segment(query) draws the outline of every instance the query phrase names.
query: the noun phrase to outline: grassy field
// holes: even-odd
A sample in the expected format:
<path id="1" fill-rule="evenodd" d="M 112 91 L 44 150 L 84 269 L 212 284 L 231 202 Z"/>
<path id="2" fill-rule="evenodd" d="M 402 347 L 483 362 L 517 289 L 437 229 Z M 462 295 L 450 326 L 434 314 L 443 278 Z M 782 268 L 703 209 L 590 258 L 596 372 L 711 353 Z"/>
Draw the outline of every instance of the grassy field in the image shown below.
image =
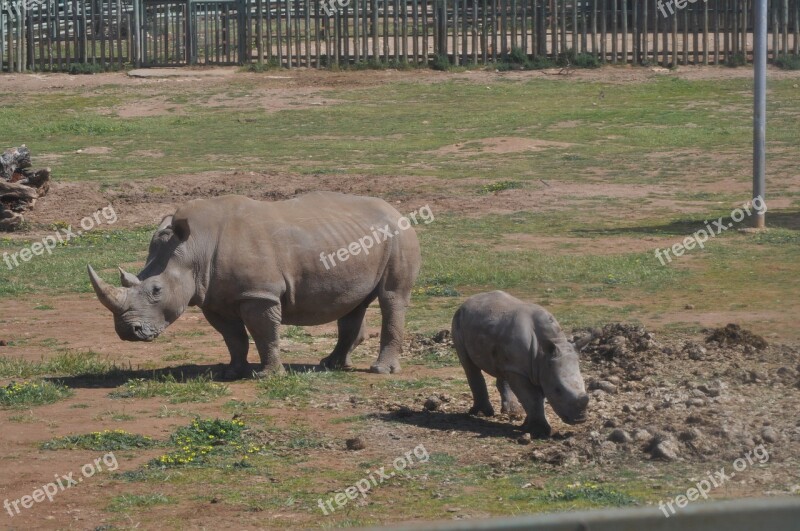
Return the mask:
<path id="1" fill-rule="evenodd" d="M 566 329 L 616 322 L 639 322 L 663 333 L 691 333 L 735 321 L 780 343 L 799 340 L 796 318 L 800 313 L 800 188 L 796 161 L 800 107 L 796 77 L 770 80 L 768 144 L 768 231 L 756 234 L 731 230 L 664 266 L 654 256 L 654 249 L 668 247 L 746 202 L 750 185 L 752 81 L 744 77 L 692 79 L 676 75 L 654 75 L 629 83 L 610 75 L 577 79 L 473 72 L 426 77 L 412 72 L 358 83 L 358 71 L 298 87 L 262 75 L 237 72 L 212 83 L 133 83 L 120 73 L 76 89 L 53 75 L 57 89 L 0 91 L 0 146 L 27 144 L 64 184 L 123 199 L 133 179 L 148 203 L 173 203 L 172 177 L 218 179 L 225 193 L 254 193 L 249 174 L 269 173 L 280 186 L 322 190 L 328 183 L 398 202 L 408 211 L 430 203 L 436 220 L 418 228 L 424 261 L 407 320 L 407 331 L 426 336 L 449 326 L 453 311 L 470 294 L 499 288 L 548 307 Z M 468 448 L 487 454 L 473 462 L 459 448 L 457 435 L 425 425 L 436 437 L 428 457 L 360 500 L 323 519 L 317 504 L 414 445 L 398 421 L 379 412 L 442 392 L 466 404 L 468 388 L 455 356 L 410 355 L 407 375 L 378 380 L 361 373 L 294 372 L 271 381 L 214 382 L 205 370 L 226 358 L 220 339 L 207 325 L 186 324 L 169 332 L 133 367 L 130 356 L 137 346 L 120 346 L 107 315 L 93 302 L 84 266 L 89 263 L 114 283 L 118 263 L 135 270 L 144 260 L 154 222 L 126 222 L 122 214 L 120 226 L 100 228 L 13 269 L 0 262 L 0 337 L 11 345 L 0 352 L 0 384 L 23 380 L 40 388 L 0 388 L 6 419 L 28 430 L 8 455 L 17 460 L 31 451 L 68 453 L 67 448 L 117 452 L 123 471 L 101 475 L 90 515 L 107 529 L 162 526 L 178 529 L 189 517 L 204 525 L 227 519 L 243 529 L 261 525 L 343 527 L 468 514 L 482 516 L 648 504 L 679 490 L 702 465 L 683 462 L 664 467 L 621 463 L 611 471 L 597 465 L 560 470 L 521 458 L 515 440 L 495 435 Z M 333 344 L 332 328 L 307 331 L 294 327 L 283 330 L 285 361 L 313 363 Z M 66 215 L 40 222 L 34 212 L 24 232 L 0 238 L 0 253 L 13 253 L 75 219 Z M 231 418 L 234 414 L 247 425 L 204 454 L 198 440 L 223 427 L 191 424 L 195 418 Z M 73 304 L 96 314 L 105 338 L 95 350 L 81 341 L 80 316 L 63 310 Z M 386 449 L 372 443 L 363 457 L 341 449 L 345 435 L 400 433 Z M 85 429 L 55 421 L 48 411 L 85 421 Z M 54 323 L 70 314 L 60 336 L 36 323 Z M 20 494 L 30 490 L 7 477 L 5 486 Z M 380 314 L 370 311 L 369 325 L 379 327 Z M 372 356 L 364 351 L 355 358 L 363 366 Z M 138 208 L 135 197 L 125 204 L 129 212 Z M 99 205 L 86 203 L 85 215 Z"/>

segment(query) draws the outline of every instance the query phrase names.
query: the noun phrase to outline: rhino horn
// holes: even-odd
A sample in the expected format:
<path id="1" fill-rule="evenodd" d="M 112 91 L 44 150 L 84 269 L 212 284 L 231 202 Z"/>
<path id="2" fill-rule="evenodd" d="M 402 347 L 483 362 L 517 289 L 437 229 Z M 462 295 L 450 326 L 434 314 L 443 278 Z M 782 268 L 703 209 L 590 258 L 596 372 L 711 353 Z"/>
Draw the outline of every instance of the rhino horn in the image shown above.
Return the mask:
<path id="1" fill-rule="evenodd" d="M 127 293 L 125 289 L 112 286 L 101 279 L 90 265 L 87 265 L 89 277 L 95 292 L 99 300 L 104 306 L 115 314 L 123 312 L 126 308 Z"/>
<path id="2" fill-rule="evenodd" d="M 120 280 L 123 287 L 127 288 L 136 286 L 140 284 L 141 282 L 138 277 L 132 274 L 127 272 L 120 267 L 119 268 L 120 276 Z"/>

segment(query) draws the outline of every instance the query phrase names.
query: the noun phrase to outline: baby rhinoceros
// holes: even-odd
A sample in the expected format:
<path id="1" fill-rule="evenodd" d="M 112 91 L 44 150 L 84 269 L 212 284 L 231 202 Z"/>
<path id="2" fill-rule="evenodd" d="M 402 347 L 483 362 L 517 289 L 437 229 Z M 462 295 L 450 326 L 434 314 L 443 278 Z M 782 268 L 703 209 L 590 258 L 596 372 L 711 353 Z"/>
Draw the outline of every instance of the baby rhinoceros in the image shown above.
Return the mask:
<path id="1" fill-rule="evenodd" d="M 520 401 L 527 416 L 522 428 L 535 437 L 548 437 L 552 431 L 545 417 L 544 402 L 545 397 L 553 409 L 565 423 L 574 424 L 584 422 L 589 401 L 579 367 L 578 356 L 573 346 L 566 338 L 555 318 L 542 307 L 524 302 L 502 291 L 494 291 L 476 295 L 468 299 L 455 313 L 452 324 L 453 341 L 473 394 L 474 404 L 469 413 L 490 416 L 494 413 L 481 370 L 497 378 L 496 384 L 502 400 L 502 412 L 512 415 L 520 413 Z"/>

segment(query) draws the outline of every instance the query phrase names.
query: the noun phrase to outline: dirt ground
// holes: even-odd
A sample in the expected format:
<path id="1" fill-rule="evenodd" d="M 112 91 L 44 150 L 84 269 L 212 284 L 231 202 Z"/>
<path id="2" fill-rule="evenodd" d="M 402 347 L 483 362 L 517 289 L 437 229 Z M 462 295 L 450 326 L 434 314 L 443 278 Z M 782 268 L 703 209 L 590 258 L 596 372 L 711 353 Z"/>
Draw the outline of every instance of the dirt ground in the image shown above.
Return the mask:
<path id="1" fill-rule="evenodd" d="M 356 376 L 366 391 L 354 397 L 346 392 L 315 397 L 307 409 L 287 404 L 270 407 L 267 412 L 276 426 L 288 429 L 299 423 L 310 423 L 332 447 L 307 451 L 307 462 L 343 469 L 354 464 L 348 460 L 344 440 L 357 435 L 367 444 L 358 461 L 385 460 L 422 443 L 429 452 L 445 451 L 463 463 L 489 463 L 496 478 L 512 473 L 532 461 L 555 473 L 587 472 L 599 483 L 617 480 L 614 470 L 639 468 L 655 489 L 665 486 L 659 471 L 670 464 L 688 470 L 686 477 L 701 477 L 724 466 L 729 473 L 737 459 L 763 444 L 757 458 L 735 477 L 712 493 L 712 497 L 788 494 L 799 490 L 800 422 L 793 413 L 800 410 L 800 347 L 777 342 L 763 343 L 732 328 L 691 337 L 651 333 L 637 326 L 607 325 L 604 329 L 576 330 L 573 338 L 582 346 L 582 371 L 592 398 L 590 421 L 571 427 L 547 412 L 555 434 L 549 442 L 520 440 L 519 419 L 466 417 L 472 397 L 465 389 L 458 392 L 423 389 L 402 397 L 381 391 L 378 385 L 385 378 L 365 371 L 377 349 L 377 327 L 355 356 Z M 101 453 L 88 451 L 57 452 L 58 455 L 36 448 L 44 439 L 120 426 L 109 419 L 114 410 L 137 415 L 123 424 L 129 432 L 165 439 L 181 419 L 161 418 L 153 413 L 165 407 L 163 399 L 140 399 L 129 405 L 115 403 L 107 397 L 111 388 L 77 385 L 75 399 L 30 411 L 31 421 L 9 423 L 8 417 L 18 411 L 3 411 L 0 416 L 7 427 L 0 445 L 5 474 L 0 478 L 0 494 L 13 499 L 30 492 L 54 473 L 78 470 Z M 202 360 L 188 364 L 164 363 L 163 345 L 119 342 L 111 333 L 111 319 L 92 296 L 65 296 L 47 300 L 54 309 L 38 313 L 30 310 L 38 301 L 35 299 L 4 304 L 3 317 L 18 316 L 6 322 L 17 340 L 27 339 L 13 354 L 35 362 L 43 356 L 37 338 L 65 338 L 70 349 L 91 349 L 126 367 L 171 367 L 188 373 L 219 369 L 228 356 L 222 342 L 196 310 L 191 311 L 169 329 L 183 348 L 203 353 Z M 11 528 L 96 528 L 109 520 L 104 501 L 116 494 L 141 492 L 141 488 L 100 476 L 59 494 L 52 502 L 14 517 Z M 226 527 L 235 520 L 238 529 L 270 526 L 259 516 L 227 504 L 209 505 L 185 502 L 158 509 L 148 517 L 137 515 L 150 529 L 160 509 L 194 528 Z M 403 380 L 421 380 L 433 377 L 449 381 L 464 379 L 461 368 L 455 365 L 436 369 L 413 363 L 420 356 L 454 357 L 447 336 L 440 342 L 417 336 L 407 338 Z M 285 341 L 282 347 L 285 363 L 314 365 L 333 345 L 333 326 L 308 328 L 315 341 L 310 346 Z M 119 471 L 134 470 L 159 453 L 157 450 L 121 454 Z M 257 398 L 251 381 L 231 383 L 232 395 L 227 398 L 246 402 Z M 270 515 L 302 526 L 316 526 L 319 522 L 302 511 Z M 192 404 L 192 412 L 203 416 L 219 416 L 219 403 Z M 370 421 L 354 432 L 352 426 L 334 420 L 364 414 Z M 460 518 L 486 517 L 491 515 L 462 507 L 455 511 Z M 212 497 L 213 487 L 194 489 L 200 496 Z M 530 477 L 533 488 L 544 488 L 542 478 Z M 433 397 L 435 410 L 426 411 L 424 403 Z M 488 388 L 496 405 L 500 402 L 493 385 Z"/>
<path id="2" fill-rule="evenodd" d="M 769 462 L 752 464 L 711 496 L 728 497 L 799 492 L 800 420 L 800 344 L 788 336 L 767 336 L 766 345 L 734 328 L 695 335 L 656 333 L 628 325 L 609 325 L 603 329 L 574 331 L 576 342 L 582 346 L 582 369 L 592 397 L 591 418 L 586 424 L 568 427 L 548 412 L 555 436 L 546 443 L 521 439 L 518 419 L 466 417 L 472 398 L 463 385 L 455 392 L 424 388 L 412 395 L 390 396 L 377 385 L 388 377 L 365 372 L 377 349 L 377 327 L 357 353 L 355 375 L 365 392 L 354 398 L 346 392 L 315 398 L 307 409 L 288 404 L 267 411 L 278 428 L 308 422 L 332 444 L 329 448 L 307 450 L 307 462 L 345 469 L 359 462 L 399 455 L 417 444 L 454 455 L 459 461 L 488 463 L 497 477 L 509 474 L 530 460 L 556 471 L 588 471 L 600 482 L 613 479 L 617 467 L 641 468 L 644 477 L 657 477 L 665 463 L 679 464 L 699 477 L 704 469 L 733 468 L 733 462 L 760 444 L 769 452 Z M 475 217 L 534 209 L 541 212 L 579 205 L 595 192 L 612 199 L 636 199 L 669 194 L 665 186 L 609 185 L 600 181 L 579 184 L 543 182 L 524 189 L 481 195 L 472 192 L 485 183 L 465 179 L 454 183 L 430 178 L 349 176 L 346 182 L 336 176 L 241 172 L 180 175 L 103 186 L 95 182 L 53 182 L 49 195 L 37 204 L 32 231 L 8 237 L 29 239 L 49 233 L 54 222 L 76 223 L 87 213 L 113 202 L 121 228 L 151 226 L 173 211 L 175 204 L 189 199 L 236 193 L 274 201 L 319 189 L 370 195 L 392 189 L 391 199 L 401 213 L 428 204 L 434 212 L 466 212 Z M 200 373 L 218 368 L 229 357 L 222 341 L 196 309 L 190 310 L 166 332 L 187 349 L 203 355 L 187 364 L 164 361 L 162 343 L 122 343 L 113 332 L 111 318 L 93 295 L 32 296 L 3 301 L 0 311 L 0 340 L 14 339 L 18 346 L 0 346 L 0 355 L 37 361 L 50 352 L 41 341 L 57 337 L 62 348 L 94 351 L 110 361 L 136 369 L 171 367 Z M 123 425 L 127 431 L 164 439 L 184 420 L 153 414 L 165 405 L 163 399 L 141 399 L 129 406 L 109 402 L 107 386 L 77 386 L 75 398 L 26 412 L 29 422 L 10 422 L 20 411 L 0 411 L 5 430 L 0 445 L 4 473 L 0 478 L 0 498 L 14 499 L 30 493 L 57 473 L 76 471 L 99 455 L 92 451 L 48 452 L 37 448 L 43 439 L 115 427 L 110 412 L 128 409 L 136 417 Z M 100 476 L 59 494 L 55 499 L 0 524 L 10 529 L 100 529 L 113 518 L 104 509 L 110 497 L 145 488 Z M 431 84 L 456 76 L 478 82 L 498 74 L 474 71 L 446 75 L 430 71 L 323 72 L 295 70 L 264 77 L 263 100 L 266 109 L 293 108 L 299 88 L 310 106 L 317 88 L 387 83 L 402 79 Z M 157 527 L 160 514 L 184 522 L 187 528 L 259 528 L 268 525 L 319 526 L 317 519 L 292 507 L 267 515 L 204 499 L 155 509 L 137 516 L 147 529 Z M 753 74 L 747 69 L 681 67 L 675 71 L 621 67 L 570 73 L 576 79 L 616 83 L 640 82 L 661 75 L 693 79 L 747 78 Z M 459 366 L 431 367 L 413 362 L 423 356 L 454 356 L 446 338 L 439 342 L 415 336 L 407 337 L 403 380 L 438 378 L 449 382 L 464 380 Z M 88 90 L 119 81 L 124 74 L 70 75 L 0 75 L 0 93 L 79 87 Z M 310 344 L 284 342 L 284 363 L 315 364 L 333 347 L 334 325 L 307 328 L 313 339 Z M 191 405 L 192 413 L 219 417 L 224 400 L 253 401 L 257 395 L 251 381 L 230 383 L 232 394 L 227 399 Z M 212 76 L 185 71 L 178 77 L 133 78 L 127 83 L 178 86 L 184 83 L 213 83 L 234 70 L 220 69 Z M 503 243 L 511 249 L 547 249 L 570 242 L 568 237 L 513 236 Z M 604 249 L 649 249 L 671 245 L 672 238 L 626 239 L 604 240 Z M 500 153 L 540 149 L 540 145 L 499 138 L 485 140 L 478 149 Z M 165 102 L 156 101 L 113 110 L 123 117 L 163 113 Z M 151 450 L 124 457 L 119 471 L 136 469 L 162 451 Z M 355 434 L 367 442 L 358 459 L 348 459 L 344 441 Z M 350 424 L 330 421 L 357 415 L 369 418 L 357 434 Z M 558 76 L 557 71 L 502 73 L 507 78 Z M 466 519 L 489 515 L 468 507 L 455 507 L 452 514 Z M 796 327 L 796 317 L 775 311 L 775 326 Z M 733 316 L 722 313 L 701 320 L 710 327 L 721 327 Z M 214 486 L 194 487 L 200 498 L 213 496 Z M 433 395 L 436 407 L 426 412 L 423 403 Z M 103 146 L 87 146 L 87 156 L 102 152 Z M 645 324 L 660 328 L 670 316 Z M 543 488 L 539 479 L 531 477 L 531 488 Z M 342 488 L 342 484 L 320 485 L 321 490 Z M 632 219 L 644 214 L 632 209 L 625 214 Z M 369 319 L 374 322 L 378 309 L 370 308 Z M 53 309 L 32 311 L 45 302 Z M 493 402 L 499 404 L 497 393 L 490 384 Z M 236 102 L 214 101 L 211 105 L 230 105 Z"/>

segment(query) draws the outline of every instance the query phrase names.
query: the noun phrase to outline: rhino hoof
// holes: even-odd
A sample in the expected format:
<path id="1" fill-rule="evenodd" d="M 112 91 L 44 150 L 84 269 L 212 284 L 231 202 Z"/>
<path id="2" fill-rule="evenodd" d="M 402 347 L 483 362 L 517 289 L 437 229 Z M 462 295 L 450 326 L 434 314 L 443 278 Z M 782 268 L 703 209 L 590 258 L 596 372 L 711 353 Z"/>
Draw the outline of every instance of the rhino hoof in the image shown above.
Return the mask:
<path id="1" fill-rule="evenodd" d="M 381 365 L 375 364 L 370 367 L 370 372 L 380 374 L 388 374 L 392 373 L 396 374 L 400 372 L 400 368 L 399 364 L 385 365 Z"/>
<path id="2" fill-rule="evenodd" d="M 264 366 L 261 370 L 253 372 L 253 377 L 257 379 L 263 379 L 278 375 L 282 375 L 286 373 L 286 372 L 282 364 L 279 364 L 273 367 L 271 366 Z"/>
<path id="3" fill-rule="evenodd" d="M 486 407 L 477 406 L 473 406 L 469 411 L 469 415 L 475 416 L 479 416 L 492 417 L 495 413 L 493 407 L 490 406 Z"/>
<path id="4" fill-rule="evenodd" d="M 353 368 L 352 364 L 347 360 L 342 361 L 334 360 L 332 356 L 328 356 L 320 360 L 320 366 L 325 369 L 332 370 L 352 370 Z"/>
<path id="5" fill-rule="evenodd" d="M 526 413 L 520 405 L 516 407 L 513 406 L 509 407 L 501 407 L 501 413 L 507 415 L 511 418 L 521 419 L 525 417 Z"/>
<path id="6" fill-rule="evenodd" d="M 532 438 L 549 438 L 551 434 L 551 429 L 550 425 L 546 422 L 542 423 L 532 423 L 526 422 L 523 426 L 523 430 L 524 430 L 531 434 Z"/>
<path id="7" fill-rule="evenodd" d="M 251 375 L 251 371 L 249 366 L 234 366 L 228 365 L 225 369 L 222 375 L 222 380 L 235 380 L 247 378 Z"/>

